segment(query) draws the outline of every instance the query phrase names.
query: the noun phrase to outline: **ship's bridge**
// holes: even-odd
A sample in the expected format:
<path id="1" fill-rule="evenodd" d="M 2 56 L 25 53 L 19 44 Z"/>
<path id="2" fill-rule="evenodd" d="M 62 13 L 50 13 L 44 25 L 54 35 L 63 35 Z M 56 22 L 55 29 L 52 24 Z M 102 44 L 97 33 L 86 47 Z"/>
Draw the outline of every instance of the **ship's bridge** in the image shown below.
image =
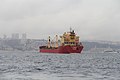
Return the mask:
<path id="1" fill-rule="evenodd" d="M 76 36 L 75 32 L 73 31 L 75 30 L 68 32 L 66 32 L 62 35 L 64 36 L 60 36 L 61 40 L 61 44 L 64 45 L 72 45 L 70 46 L 77 45 L 79 42 L 79 36 Z"/>

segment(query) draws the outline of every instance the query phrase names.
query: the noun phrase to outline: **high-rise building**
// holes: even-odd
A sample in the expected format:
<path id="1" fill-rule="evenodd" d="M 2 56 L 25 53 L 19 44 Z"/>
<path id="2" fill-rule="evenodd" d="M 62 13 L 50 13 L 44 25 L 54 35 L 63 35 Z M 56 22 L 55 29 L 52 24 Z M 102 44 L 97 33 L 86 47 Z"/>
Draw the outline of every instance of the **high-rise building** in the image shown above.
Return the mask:
<path id="1" fill-rule="evenodd" d="M 17 33 L 13 33 L 12 35 L 12 39 L 19 39 L 19 34 Z"/>
<path id="2" fill-rule="evenodd" d="M 8 36 L 4 34 L 3 37 L 3 39 L 6 39 L 7 37 Z"/>
<path id="3" fill-rule="evenodd" d="M 27 37 L 26 33 L 23 33 L 22 35 L 22 39 L 27 39 Z"/>

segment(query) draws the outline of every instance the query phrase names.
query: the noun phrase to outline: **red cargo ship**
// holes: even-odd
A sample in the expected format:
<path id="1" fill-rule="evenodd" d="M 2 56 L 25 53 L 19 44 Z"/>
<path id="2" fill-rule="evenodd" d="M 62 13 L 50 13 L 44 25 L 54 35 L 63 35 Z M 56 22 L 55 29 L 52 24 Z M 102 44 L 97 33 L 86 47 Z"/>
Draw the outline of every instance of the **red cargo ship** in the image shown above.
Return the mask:
<path id="1" fill-rule="evenodd" d="M 51 41 L 50 36 L 49 37 L 48 42 L 46 46 L 41 46 L 39 47 L 40 51 L 38 52 L 47 53 L 59 53 L 63 54 L 76 53 L 81 53 L 82 49 L 83 51 L 83 46 L 81 42 L 79 40 L 79 36 L 76 35 L 74 31 L 75 30 L 71 30 L 70 28 L 70 32 L 66 32 L 61 36 L 59 37 L 61 38 L 58 42 L 58 38 L 57 34 L 55 39 L 57 40 L 55 42 Z"/>

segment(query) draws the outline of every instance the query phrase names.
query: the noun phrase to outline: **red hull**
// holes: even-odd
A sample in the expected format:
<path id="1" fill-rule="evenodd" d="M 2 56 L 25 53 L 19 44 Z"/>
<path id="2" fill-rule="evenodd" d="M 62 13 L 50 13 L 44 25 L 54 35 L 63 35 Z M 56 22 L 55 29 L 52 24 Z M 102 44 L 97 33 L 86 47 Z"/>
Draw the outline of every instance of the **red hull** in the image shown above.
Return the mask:
<path id="1" fill-rule="evenodd" d="M 41 46 L 40 48 L 40 52 L 45 53 L 60 53 L 62 54 L 67 53 L 65 54 L 74 53 L 81 53 L 81 52 L 83 48 L 83 46 L 71 46 L 67 45 L 69 46 L 61 46 L 57 48 L 53 48 L 55 49 L 51 48 L 51 49 L 45 48 L 45 46 Z"/>

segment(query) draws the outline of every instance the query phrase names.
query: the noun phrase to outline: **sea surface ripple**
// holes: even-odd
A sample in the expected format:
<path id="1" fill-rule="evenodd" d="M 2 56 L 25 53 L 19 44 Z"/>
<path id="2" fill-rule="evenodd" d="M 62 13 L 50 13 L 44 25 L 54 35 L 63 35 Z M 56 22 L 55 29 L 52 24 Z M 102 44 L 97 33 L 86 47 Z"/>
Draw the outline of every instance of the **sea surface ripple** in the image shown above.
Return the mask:
<path id="1" fill-rule="evenodd" d="M 35 52 L 29 51 L 30 52 L 14 51 L 0 51 L 0 80 L 120 80 L 120 53 L 98 53 L 82 52 L 82 54 L 52 54 Z"/>

